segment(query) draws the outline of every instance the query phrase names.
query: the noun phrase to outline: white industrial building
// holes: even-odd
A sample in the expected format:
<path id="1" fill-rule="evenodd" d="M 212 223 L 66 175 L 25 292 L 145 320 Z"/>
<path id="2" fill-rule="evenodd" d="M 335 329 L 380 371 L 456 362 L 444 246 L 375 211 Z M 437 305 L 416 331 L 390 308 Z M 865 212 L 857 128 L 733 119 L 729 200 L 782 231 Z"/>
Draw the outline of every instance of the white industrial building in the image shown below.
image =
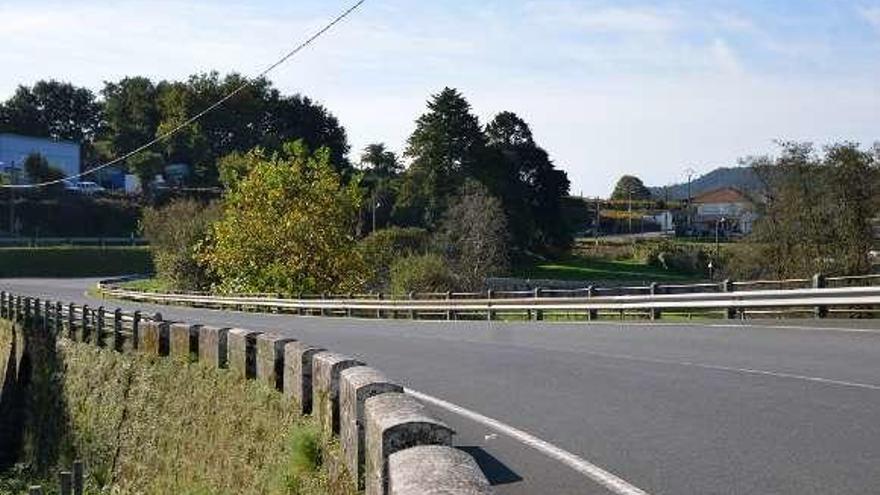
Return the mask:
<path id="1" fill-rule="evenodd" d="M 17 182 L 25 182 L 29 180 L 23 172 L 23 163 L 30 154 L 37 153 L 45 157 L 50 165 L 60 170 L 67 176 L 78 174 L 80 170 L 80 143 L 47 139 L 4 133 L 0 133 L 0 172 L 12 175 Z"/>

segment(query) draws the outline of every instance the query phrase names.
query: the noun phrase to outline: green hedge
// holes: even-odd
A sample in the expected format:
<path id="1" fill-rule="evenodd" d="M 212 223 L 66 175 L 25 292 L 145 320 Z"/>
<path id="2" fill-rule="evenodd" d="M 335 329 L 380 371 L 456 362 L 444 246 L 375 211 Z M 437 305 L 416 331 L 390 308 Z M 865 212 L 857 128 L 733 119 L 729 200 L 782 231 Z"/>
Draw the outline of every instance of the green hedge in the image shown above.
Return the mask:
<path id="1" fill-rule="evenodd" d="M 40 247 L 38 248 L 0 248 L 0 277 L 81 277 L 149 273 L 154 271 L 149 249 L 144 247 Z"/>

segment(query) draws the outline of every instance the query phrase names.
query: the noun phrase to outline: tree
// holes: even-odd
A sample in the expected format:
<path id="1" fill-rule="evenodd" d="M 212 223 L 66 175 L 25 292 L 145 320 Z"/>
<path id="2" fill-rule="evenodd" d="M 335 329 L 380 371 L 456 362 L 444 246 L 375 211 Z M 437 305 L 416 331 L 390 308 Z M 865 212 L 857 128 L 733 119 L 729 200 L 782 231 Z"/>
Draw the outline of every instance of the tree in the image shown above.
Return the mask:
<path id="1" fill-rule="evenodd" d="M 485 140 L 477 117 L 471 114 L 470 105 L 457 90 L 446 88 L 438 94 L 432 96 L 428 103 L 428 112 L 417 118 L 415 130 L 409 138 L 405 155 L 413 161 L 405 175 L 401 188 L 401 195 L 395 208 L 397 218 L 403 223 L 421 225 L 432 229 L 438 225 L 447 206 L 448 200 L 463 182 L 477 168 L 485 146 Z"/>
<path id="2" fill-rule="evenodd" d="M 202 244 L 205 240 L 212 224 L 219 218 L 220 210 L 218 204 L 212 203 L 207 205 L 191 200 L 177 200 L 161 208 L 144 208 L 141 226 L 144 237 L 148 240 L 157 276 L 175 290 L 203 290 L 209 288 L 212 281 L 197 257 Z"/>
<path id="3" fill-rule="evenodd" d="M 103 130 L 103 115 L 101 107 L 90 90 L 53 80 L 36 82 L 32 87 L 19 86 L 13 96 L 0 106 L 0 131 L 32 136 L 81 142 L 83 155 L 87 159 L 91 158 L 92 143 Z"/>
<path id="4" fill-rule="evenodd" d="M 154 138 L 159 124 L 160 116 L 158 101 L 159 90 L 148 77 L 127 77 L 117 82 L 105 82 L 104 88 L 101 92 L 104 98 L 104 111 L 110 143 L 113 153 L 119 155 L 133 150 Z"/>
<path id="5" fill-rule="evenodd" d="M 33 153 L 28 155 L 23 163 L 23 169 L 30 180 L 34 183 L 50 182 L 63 179 L 65 176 L 63 172 L 57 168 L 50 165 L 45 157 L 37 153 Z"/>
<path id="6" fill-rule="evenodd" d="M 394 153 L 386 149 L 385 145 L 381 143 L 374 143 L 365 147 L 360 159 L 361 167 L 373 175 L 382 178 L 390 178 L 395 177 L 403 171 L 403 167 Z"/>
<path id="7" fill-rule="evenodd" d="M 629 175 L 623 175 L 618 181 L 611 196 L 611 200 L 627 200 L 642 201 L 651 199 L 651 192 L 643 183 L 639 178 Z"/>
<path id="8" fill-rule="evenodd" d="M 862 150 L 855 143 L 841 143 L 826 148 L 823 157 L 816 153 L 811 144 L 781 143 L 782 152 L 779 158 L 759 157 L 747 161 L 763 182 L 766 195 L 749 244 L 743 250 L 745 254 L 728 268 L 732 275 L 742 277 L 770 277 L 783 278 L 808 277 L 815 273 L 850 275 L 869 273 L 871 267 L 867 256 L 873 240 L 871 221 L 877 209 L 878 163 L 875 156 Z"/>
<path id="9" fill-rule="evenodd" d="M 546 151 L 535 143 L 532 132 L 528 124 L 513 112 L 501 112 L 486 126 L 486 134 L 490 153 L 487 157 L 487 163 L 478 171 L 477 178 L 502 200 L 510 224 L 513 245 L 522 250 L 547 251 L 562 251 L 571 244 L 570 228 L 565 221 L 562 202 L 569 192 L 569 182 L 566 173 L 555 168 Z"/>
<path id="10" fill-rule="evenodd" d="M 505 273 L 509 266 L 507 221 L 500 201 L 491 195 L 484 186 L 473 180 L 467 180 L 446 212 L 440 228 L 436 236 L 436 242 L 456 274 L 460 277 L 462 287 L 470 289 L 482 289 L 486 277 Z"/>
<path id="11" fill-rule="evenodd" d="M 247 155 L 257 164 L 225 194 L 222 217 L 213 227 L 210 240 L 201 257 L 219 281 L 218 290 L 225 292 L 275 292 L 287 294 L 349 291 L 360 287 L 366 277 L 362 261 L 356 250 L 354 233 L 360 196 L 356 182 L 345 185 L 330 163 L 330 150 L 324 147 L 311 155 L 301 140 L 284 146 L 281 151 L 270 155 L 261 149 L 253 150 Z"/>

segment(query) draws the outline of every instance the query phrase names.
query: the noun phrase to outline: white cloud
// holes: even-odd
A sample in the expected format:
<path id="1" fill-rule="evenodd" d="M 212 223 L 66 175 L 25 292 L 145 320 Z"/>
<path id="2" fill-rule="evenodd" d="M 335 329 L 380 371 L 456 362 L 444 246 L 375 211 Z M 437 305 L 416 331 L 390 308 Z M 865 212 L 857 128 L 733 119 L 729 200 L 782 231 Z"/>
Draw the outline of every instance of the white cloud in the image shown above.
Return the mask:
<path id="1" fill-rule="evenodd" d="M 858 11 L 862 18 L 870 24 L 876 29 L 880 32 L 880 7 L 863 7 L 858 7 Z"/>

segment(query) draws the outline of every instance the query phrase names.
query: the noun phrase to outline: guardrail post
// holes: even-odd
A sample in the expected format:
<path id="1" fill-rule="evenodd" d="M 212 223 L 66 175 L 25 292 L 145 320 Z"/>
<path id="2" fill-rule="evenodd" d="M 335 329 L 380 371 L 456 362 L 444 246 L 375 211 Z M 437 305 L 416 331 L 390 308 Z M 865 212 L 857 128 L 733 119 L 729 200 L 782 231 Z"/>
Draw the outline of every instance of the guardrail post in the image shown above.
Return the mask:
<path id="1" fill-rule="evenodd" d="M 7 314 L 6 296 L 6 292 L 4 291 L 0 291 L 0 318 L 8 318 Z"/>
<path id="2" fill-rule="evenodd" d="M 598 311 L 595 309 L 589 309 L 587 312 L 587 320 L 592 321 L 598 319 Z M 586 290 L 588 299 L 592 299 L 594 296 L 595 288 L 592 284 L 586 288 Z"/>
<path id="3" fill-rule="evenodd" d="M 30 299 L 31 308 L 30 310 L 31 316 L 30 320 L 31 328 L 39 330 L 42 330 L 42 321 L 40 309 L 40 298 Z"/>
<path id="4" fill-rule="evenodd" d="M 69 303 L 67 307 L 67 331 L 69 339 L 75 340 L 76 331 L 75 318 L 75 306 L 73 303 Z"/>
<path id="5" fill-rule="evenodd" d="M 89 333 L 88 318 L 90 311 L 90 307 L 86 303 L 82 307 L 82 319 L 80 327 L 79 342 L 88 342 L 89 338 Z"/>
<path id="6" fill-rule="evenodd" d="M 411 308 L 409 312 L 410 319 L 414 320 L 417 319 L 417 311 L 413 308 Z M 412 303 L 415 299 L 415 293 L 411 290 L 408 294 L 408 300 Z"/>
<path id="7" fill-rule="evenodd" d="M 735 287 L 730 279 L 726 279 L 721 282 L 721 291 L 725 293 L 730 293 L 734 291 Z M 737 308 L 733 307 L 730 307 L 725 309 L 725 319 L 735 319 L 737 312 Z"/>
<path id="8" fill-rule="evenodd" d="M 456 316 L 455 312 L 452 308 L 447 310 L 446 319 L 449 320 L 454 320 Z M 447 291 L 445 295 L 445 299 L 450 302 L 452 298 L 452 294 L 451 291 Z"/>
<path id="9" fill-rule="evenodd" d="M 103 306 L 99 306 L 96 312 L 95 333 L 95 345 L 99 347 L 104 347 L 104 336 L 105 314 L 105 310 Z"/>
<path id="10" fill-rule="evenodd" d="M 544 319 L 544 315 L 543 311 L 536 306 L 533 312 L 533 317 L 535 321 L 541 321 Z M 534 298 L 537 300 L 541 298 L 542 291 L 540 287 L 535 287 L 533 293 L 534 291 Z"/>
<path id="11" fill-rule="evenodd" d="M 304 415 L 312 413 L 312 367 L 314 355 L 325 350 L 319 347 L 311 346 L 295 341 L 286 343 L 284 350 L 284 395 L 296 402 L 300 413 Z"/>
<path id="12" fill-rule="evenodd" d="M 113 312 L 113 348 L 118 352 L 123 352 L 125 340 L 124 338 L 122 324 L 122 311 L 120 308 L 116 308 Z"/>
<path id="13" fill-rule="evenodd" d="M 492 311 L 492 306 L 493 290 L 488 288 L 487 293 L 487 320 L 492 321 L 495 316 L 493 309 Z"/>
<path id="14" fill-rule="evenodd" d="M 84 468 L 82 460 L 75 460 L 72 467 L 73 475 L 73 495 L 83 495 L 84 491 Z"/>
<path id="15" fill-rule="evenodd" d="M 269 386 L 283 392 L 284 368 L 284 348 L 287 343 L 296 340 L 294 339 L 271 333 L 264 333 L 257 336 L 256 341 L 256 378 Z"/>
<path id="16" fill-rule="evenodd" d="M 417 495 L 425 493 L 453 493 L 463 495 L 490 495 L 495 493 L 486 477 L 477 463 L 467 452 L 448 446 L 427 445 L 413 447 L 399 451 L 388 457 L 388 490 L 390 495 Z"/>
<path id="17" fill-rule="evenodd" d="M 812 280 L 812 289 L 823 289 L 827 287 L 827 283 L 826 278 L 823 274 L 819 273 L 813 275 Z M 828 306 L 819 306 L 815 307 L 814 314 L 816 318 L 824 318 L 828 316 Z"/>
<path id="18" fill-rule="evenodd" d="M 323 306 L 320 310 L 320 316 L 325 317 L 323 316 L 327 316 L 327 311 L 329 311 L 325 308 Z M 322 302 L 327 300 L 327 294 L 323 292 L 320 296 Z"/>
<path id="19" fill-rule="evenodd" d="M 401 450 L 420 445 L 451 445 L 454 431 L 445 424 L 431 417 L 423 404 L 407 394 L 391 392 L 368 398 L 365 402 L 365 436 L 366 442 L 365 495 L 384 495 L 388 493 L 388 471 L 387 464 L 389 456 Z"/>
<path id="20" fill-rule="evenodd" d="M 296 314 L 299 316 L 303 316 L 305 313 L 305 308 L 299 305 L 296 309 Z M 303 304 L 304 299 L 303 298 L 303 294 L 304 293 L 300 292 L 297 295 L 297 301 L 301 304 Z"/>
<path id="21" fill-rule="evenodd" d="M 347 300 L 348 304 L 346 306 L 346 317 L 352 317 L 353 314 L 352 309 L 350 305 L 352 300 L 354 299 L 354 295 L 350 293 L 347 296 Z"/>
<path id="22" fill-rule="evenodd" d="M 313 387 L 312 392 L 313 415 L 325 434 L 330 435 L 339 432 L 340 425 L 339 398 L 339 379 L 341 371 L 353 367 L 365 364 L 353 358 L 340 354 L 328 352 L 319 352 L 312 357 L 312 383 Z"/>
<path id="23" fill-rule="evenodd" d="M 229 328 L 220 328 L 209 326 L 200 326 L 198 329 L 198 358 L 199 362 L 205 363 L 215 368 L 219 369 L 227 367 L 227 341 Z"/>
<path id="24" fill-rule="evenodd" d="M 652 282 L 649 286 L 650 295 L 655 296 L 662 293 L 662 289 L 657 282 Z M 656 320 L 661 319 L 662 313 L 660 309 L 653 306 L 650 310 L 650 320 Z"/>
<path id="25" fill-rule="evenodd" d="M 62 336 L 63 330 L 63 318 L 64 320 L 63 311 L 63 307 L 61 301 L 56 301 L 54 309 L 54 325 L 55 335 L 58 337 Z"/>
<path id="26" fill-rule="evenodd" d="M 234 375 L 241 378 L 252 379 L 256 377 L 256 338 L 261 332 L 238 328 L 230 329 L 227 335 L 228 367 Z"/>
<path id="27" fill-rule="evenodd" d="M 340 374 L 339 392 L 340 410 L 340 441 L 347 468 L 355 482 L 355 489 L 360 490 L 364 489 L 365 437 L 364 423 L 365 419 L 365 401 L 370 397 L 390 392 L 403 393 L 403 387 L 388 380 L 381 372 L 366 366 L 357 366 L 343 370 Z"/>
<path id="28" fill-rule="evenodd" d="M 62 495 L 71 495 L 73 490 L 73 473 L 69 471 L 63 471 L 59 473 L 59 478 L 60 488 L 59 493 Z"/>
<path id="29" fill-rule="evenodd" d="M 137 310 L 133 312 L 132 323 L 132 348 L 136 350 L 138 348 L 140 340 L 141 322 L 142 318 L 141 311 Z"/>
<path id="30" fill-rule="evenodd" d="M 379 307 L 376 311 L 376 318 L 381 319 L 382 317 L 382 311 Z M 382 292 L 378 292 L 377 295 L 377 301 L 381 301 L 385 298 Z"/>
<path id="31" fill-rule="evenodd" d="M 43 312 L 43 326 L 45 331 L 49 332 L 53 331 L 54 327 L 52 323 L 52 315 L 54 307 L 49 300 L 45 300 L 43 304 L 44 305 Z"/>

